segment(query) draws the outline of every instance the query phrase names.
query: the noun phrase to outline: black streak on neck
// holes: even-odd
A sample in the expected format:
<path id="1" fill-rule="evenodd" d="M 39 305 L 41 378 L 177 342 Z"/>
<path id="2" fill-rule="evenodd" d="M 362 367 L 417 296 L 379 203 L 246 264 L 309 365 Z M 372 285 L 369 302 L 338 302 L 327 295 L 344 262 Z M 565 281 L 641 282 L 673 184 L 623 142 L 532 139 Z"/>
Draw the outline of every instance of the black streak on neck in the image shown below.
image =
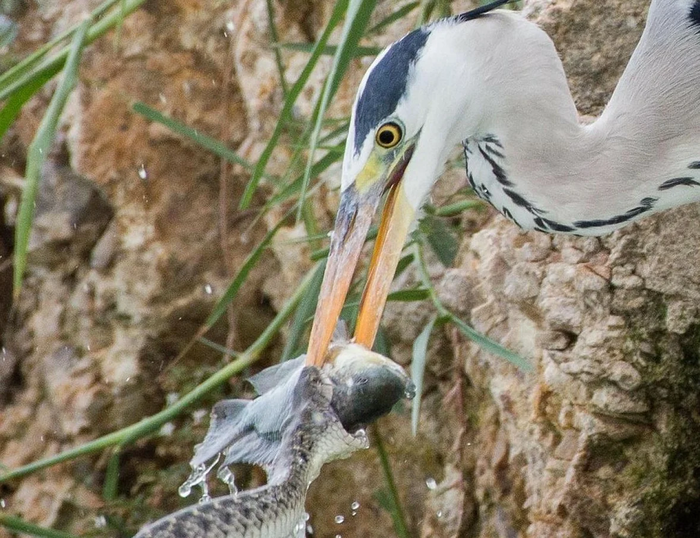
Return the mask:
<path id="1" fill-rule="evenodd" d="M 696 0 L 691 8 L 689 16 L 691 24 L 697 28 L 698 32 L 700 32 L 700 0 Z"/>

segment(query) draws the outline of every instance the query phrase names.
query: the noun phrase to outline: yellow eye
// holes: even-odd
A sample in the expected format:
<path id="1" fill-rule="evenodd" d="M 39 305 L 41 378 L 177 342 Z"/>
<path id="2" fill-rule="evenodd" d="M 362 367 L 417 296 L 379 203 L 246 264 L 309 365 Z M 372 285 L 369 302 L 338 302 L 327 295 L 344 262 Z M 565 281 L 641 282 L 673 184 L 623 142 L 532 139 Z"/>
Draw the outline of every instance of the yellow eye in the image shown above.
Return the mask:
<path id="1" fill-rule="evenodd" d="M 376 134 L 376 141 L 379 146 L 389 149 L 395 147 L 401 140 L 403 135 L 401 127 L 397 124 L 393 122 L 388 122 L 379 127 Z"/>

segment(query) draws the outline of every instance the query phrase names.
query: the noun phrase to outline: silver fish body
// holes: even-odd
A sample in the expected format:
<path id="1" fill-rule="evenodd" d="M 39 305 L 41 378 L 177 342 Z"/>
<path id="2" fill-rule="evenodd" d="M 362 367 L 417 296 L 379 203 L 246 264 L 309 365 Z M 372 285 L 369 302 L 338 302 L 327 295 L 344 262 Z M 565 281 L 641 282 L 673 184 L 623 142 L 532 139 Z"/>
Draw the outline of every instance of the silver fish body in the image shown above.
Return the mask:
<path id="1" fill-rule="evenodd" d="M 326 462 L 345 457 L 369 445 L 363 425 L 388 412 L 401 397 L 410 395 L 412 384 L 401 368 L 387 359 L 353 344 L 346 344 L 337 350 L 333 362 L 322 369 L 303 365 L 303 358 L 264 371 L 250 380 L 261 396 L 252 401 L 232 400 L 221 402 L 214 407 L 210 428 L 204 441 L 197 449 L 192 462 L 194 468 L 224 453 L 224 465 L 243 462 L 261 465 L 268 475 L 268 484 L 251 490 L 216 498 L 182 509 L 142 528 L 134 538 L 303 538 L 305 534 L 305 499 L 309 486 Z M 367 407 L 349 402 L 359 395 L 368 402 Z M 386 399 L 386 386 L 391 386 L 396 397 L 392 402 Z"/>

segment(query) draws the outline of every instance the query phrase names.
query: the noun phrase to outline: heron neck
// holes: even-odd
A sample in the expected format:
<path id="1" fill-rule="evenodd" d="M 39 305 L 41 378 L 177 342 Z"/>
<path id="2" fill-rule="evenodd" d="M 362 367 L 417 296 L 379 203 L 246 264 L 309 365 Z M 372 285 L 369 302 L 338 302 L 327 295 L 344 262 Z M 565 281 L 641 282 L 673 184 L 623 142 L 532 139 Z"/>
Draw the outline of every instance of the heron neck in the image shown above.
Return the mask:
<path id="1" fill-rule="evenodd" d="M 466 139 L 467 166 L 477 192 L 524 228 L 589 235 L 602 235 L 656 211 L 700 199 L 700 189 L 662 188 L 674 180 L 700 181 L 700 174 L 691 169 L 700 155 L 694 128 L 679 129 L 683 122 L 682 109 L 672 123 L 674 131 L 652 128 L 668 111 L 667 89 L 647 89 L 638 100 L 631 100 L 635 72 L 628 68 L 604 114 L 592 124 L 585 125 L 580 122 L 561 62 L 549 37 L 535 26 L 521 18 L 498 14 L 472 25 L 466 24 L 461 34 L 445 35 L 443 39 L 462 39 L 463 45 L 471 47 L 468 59 L 456 59 L 452 69 L 443 70 L 455 88 L 451 109 L 470 111 L 455 120 L 452 135 L 455 143 Z M 522 47 L 505 46 L 494 36 L 517 35 L 506 42 L 521 42 Z M 640 121 L 640 115 L 650 118 L 647 122 Z M 683 82 L 674 81 L 676 88 Z"/>

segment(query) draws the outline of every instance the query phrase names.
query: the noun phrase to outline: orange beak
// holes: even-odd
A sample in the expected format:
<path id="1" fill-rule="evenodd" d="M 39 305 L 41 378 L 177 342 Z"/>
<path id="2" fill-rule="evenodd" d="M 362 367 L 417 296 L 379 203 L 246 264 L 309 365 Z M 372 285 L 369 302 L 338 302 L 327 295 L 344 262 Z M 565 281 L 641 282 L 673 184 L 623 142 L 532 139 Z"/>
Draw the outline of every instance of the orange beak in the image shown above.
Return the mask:
<path id="1" fill-rule="evenodd" d="M 367 283 L 362 296 L 355 333 L 355 341 L 370 349 L 374 342 L 389 290 L 409 228 L 415 215 L 415 209 L 411 207 L 405 195 L 401 180 L 413 152 L 410 146 L 382 178 L 374 178 L 364 194 L 359 193 L 354 184 L 342 193 L 327 264 L 312 327 L 307 355 L 306 364 L 319 366 L 324 363 L 331 338 L 344 304 L 367 232 L 386 185 L 388 193 L 369 269 Z"/>

